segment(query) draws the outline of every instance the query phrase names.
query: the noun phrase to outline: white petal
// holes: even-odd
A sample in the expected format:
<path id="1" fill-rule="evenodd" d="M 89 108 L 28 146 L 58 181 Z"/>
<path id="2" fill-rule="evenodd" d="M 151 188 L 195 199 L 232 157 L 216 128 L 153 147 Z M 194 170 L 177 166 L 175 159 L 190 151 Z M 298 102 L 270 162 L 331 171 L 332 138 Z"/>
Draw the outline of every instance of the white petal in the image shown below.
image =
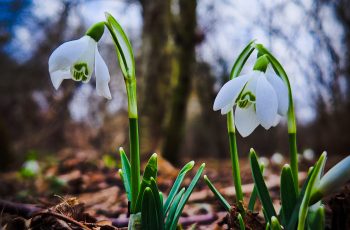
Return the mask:
<path id="1" fill-rule="evenodd" d="M 231 102 L 231 103 L 221 109 L 221 113 L 222 115 L 226 114 L 232 109 L 234 105 L 234 101 Z"/>
<path id="2" fill-rule="evenodd" d="M 253 105 L 252 105 L 247 108 L 242 109 L 237 106 L 235 112 L 235 124 L 238 131 L 241 135 L 243 137 L 245 137 L 251 134 L 259 124 L 259 122 L 256 115 L 255 110 Z"/>
<path id="3" fill-rule="evenodd" d="M 286 85 L 280 77 L 273 71 L 272 67 L 268 67 L 267 71 L 266 72 L 266 77 L 269 82 L 273 87 L 277 95 L 278 101 L 278 113 L 283 116 L 285 116 L 288 110 L 289 104 L 289 98 L 288 89 Z"/>
<path id="4" fill-rule="evenodd" d="M 106 64 L 102 58 L 96 46 L 95 57 L 95 66 L 96 84 L 96 88 L 98 95 L 106 97 L 107 99 L 111 99 L 112 98 L 108 84 L 110 80 L 110 76 L 107 65 Z"/>
<path id="5" fill-rule="evenodd" d="M 281 119 L 281 116 L 279 115 L 277 115 L 275 119 L 273 124 L 272 125 L 273 127 L 277 126 Z"/>
<path id="6" fill-rule="evenodd" d="M 250 74 L 246 74 L 248 75 L 243 75 L 235 78 L 229 81 L 223 85 L 215 99 L 213 107 L 213 110 L 218 110 L 223 108 L 229 104 L 230 103 L 234 102 L 239 94 L 246 83 L 251 77 L 252 75 Z"/>
<path id="7" fill-rule="evenodd" d="M 64 79 L 71 79 L 71 76 L 69 68 L 68 70 L 58 70 L 50 73 L 51 80 L 55 89 L 57 90 L 61 84 Z"/>
<path id="8" fill-rule="evenodd" d="M 94 69 L 95 61 L 95 52 L 97 49 L 97 42 L 89 36 L 84 36 L 85 40 L 86 38 L 87 45 L 84 51 L 78 59 L 77 62 L 86 63 L 88 67 L 88 74 L 86 80 L 83 80 L 84 83 L 86 83 L 90 80 Z"/>
<path id="9" fill-rule="evenodd" d="M 255 95 L 256 95 L 256 92 L 257 82 L 259 78 L 263 77 L 263 73 L 260 71 L 254 71 L 251 73 L 251 77 L 248 82 L 245 88 L 244 87 L 244 92 L 248 92 L 249 91 Z"/>
<path id="10" fill-rule="evenodd" d="M 88 44 L 87 40 L 84 35 L 82 38 L 64 43 L 54 50 L 49 59 L 49 71 L 50 73 L 58 70 L 69 69 L 71 66 L 83 53 L 85 51 Z"/>
<path id="11" fill-rule="evenodd" d="M 260 123 L 265 129 L 269 129 L 274 123 L 277 115 L 278 104 L 276 92 L 275 91 L 271 85 L 264 76 L 260 76 L 257 82 L 256 93 L 256 111 L 258 119 Z"/>

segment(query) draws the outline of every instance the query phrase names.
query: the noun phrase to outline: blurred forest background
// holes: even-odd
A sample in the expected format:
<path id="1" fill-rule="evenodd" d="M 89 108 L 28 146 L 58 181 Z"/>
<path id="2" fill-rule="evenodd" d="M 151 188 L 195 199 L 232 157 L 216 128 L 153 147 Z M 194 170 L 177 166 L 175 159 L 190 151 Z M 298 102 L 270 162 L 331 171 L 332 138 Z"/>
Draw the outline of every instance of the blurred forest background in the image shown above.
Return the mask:
<path id="1" fill-rule="evenodd" d="M 6 170 L 20 165 L 31 152 L 36 151 L 40 155 L 55 154 L 68 149 L 94 151 L 99 154 L 116 154 L 116 149 L 121 146 L 128 147 L 128 125 L 124 84 L 118 65 L 112 41 L 106 33 L 99 45 L 103 57 L 107 62 L 111 75 L 111 88 L 113 99 L 109 101 L 97 96 L 94 87 L 94 79 L 88 85 L 65 80 L 59 90 L 55 91 L 50 81 L 48 70 L 48 59 L 53 50 L 63 42 L 79 38 L 92 23 L 103 20 L 105 11 L 111 12 L 122 25 L 131 39 L 136 59 L 140 118 L 141 152 L 147 154 L 157 152 L 176 165 L 185 159 L 202 157 L 229 158 L 226 131 L 226 119 L 218 112 L 212 111 L 212 105 L 218 89 L 226 82 L 235 57 L 250 40 L 254 39 L 266 45 L 280 60 L 290 77 L 295 98 L 298 126 L 299 151 L 311 147 L 318 155 L 325 149 L 331 154 L 348 155 L 350 147 L 350 3 L 346 0 L 172 0 L 0 0 L 0 170 Z M 240 155 L 245 156 L 251 146 L 262 155 L 269 155 L 277 151 L 283 153 L 288 150 L 286 123 L 282 124 L 268 132 L 260 127 L 246 139 L 238 138 Z"/>

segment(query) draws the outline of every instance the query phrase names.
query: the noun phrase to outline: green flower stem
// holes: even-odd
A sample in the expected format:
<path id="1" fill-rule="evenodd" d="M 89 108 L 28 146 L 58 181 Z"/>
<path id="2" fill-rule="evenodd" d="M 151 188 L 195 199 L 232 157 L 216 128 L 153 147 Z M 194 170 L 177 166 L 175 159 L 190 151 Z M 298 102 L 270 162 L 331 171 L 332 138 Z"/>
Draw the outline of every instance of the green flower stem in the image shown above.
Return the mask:
<path id="1" fill-rule="evenodd" d="M 282 66 L 276 58 L 261 44 L 256 44 L 255 47 L 261 54 L 265 54 L 269 60 L 273 67 L 276 72 L 286 84 L 288 88 L 289 100 L 289 107 L 287 116 L 288 122 L 289 143 L 290 153 L 290 158 L 291 164 L 290 164 L 294 181 L 294 184 L 296 191 L 299 191 L 298 184 L 298 161 L 297 154 L 296 131 L 296 123 L 293 100 L 292 92 L 288 76 Z"/>
<path id="2" fill-rule="evenodd" d="M 131 173 L 130 177 L 131 183 L 131 213 L 135 215 L 136 203 L 139 194 L 140 186 L 140 161 L 139 144 L 138 121 L 136 83 L 134 60 L 134 56 L 132 50 L 131 45 L 125 33 L 122 28 L 112 15 L 106 12 L 106 17 L 107 21 L 103 23 L 107 26 L 112 38 L 114 42 L 117 53 L 119 64 L 123 73 L 125 82 L 128 102 L 129 130 L 130 156 L 130 169 Z M 132 59 L 127 62 L 126 56 Z M 122 47 L 121 43 L 125 45 L 127 47 Z M 124 55 L 128 53 L 128 56 Z"/>
<path id="3" fill-rule="evenodd" d="M 244 212 L 243 203 L 243 195 L 241 182 L 240 169 L 238 155 L 236 139 L 236 136 L 234 122 L 233 114 L 232 110 L 228 113 L 227 118 L 227 124 L 229 140 L 230 150 L 231 159 L 232 167 L 232 171 L 236 193 L 238 207 L 240 208 L 240 211 Z"/>
<path id="4" fill-rule="evenodd" d="M 139 143 L 138 120 L 137 104 L 136 81 L 135 77 L 128 78 L 124 77 L 126 87 L 128 103 L 129 128 L 129 138 L 130 150 L 131 180 L 131 213 L 135 212 L 137 200 L 139 194 L 140 188 L 140 162 Z"/>

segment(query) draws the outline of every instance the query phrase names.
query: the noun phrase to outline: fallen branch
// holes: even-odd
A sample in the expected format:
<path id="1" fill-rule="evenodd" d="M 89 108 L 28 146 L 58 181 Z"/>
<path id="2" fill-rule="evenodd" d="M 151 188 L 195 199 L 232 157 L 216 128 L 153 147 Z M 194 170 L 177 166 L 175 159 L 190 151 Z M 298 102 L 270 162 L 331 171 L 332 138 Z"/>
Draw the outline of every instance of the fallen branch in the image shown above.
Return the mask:
<path id="1" fill-rule="evenodd" d="M 43 211 L 36 213 L 31 216 L 31 218 L 33 218 L 37 216 L 42 216 L 46 215 L 49 216 L 53 216 L 58 219 L 65 220 L 63 221 L 69 222 L 86 230 L 90 230 L 90 228 L 80 222 L 77 221 L 69 217 L 55 212 L 49 211 Z"/>

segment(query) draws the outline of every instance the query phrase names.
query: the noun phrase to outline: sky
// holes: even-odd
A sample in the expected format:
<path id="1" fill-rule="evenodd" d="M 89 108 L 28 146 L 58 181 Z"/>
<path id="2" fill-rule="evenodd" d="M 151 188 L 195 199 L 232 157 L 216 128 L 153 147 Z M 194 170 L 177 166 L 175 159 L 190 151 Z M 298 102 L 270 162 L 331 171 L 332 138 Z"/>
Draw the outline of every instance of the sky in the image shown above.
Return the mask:
<path id="1" fill-rule="evenodd" d="M 315 60 L 315 52 L 317 56 L 317 62 L 322 63 L 322 71 L 328 73 L 331 65 L 327 53 L 318 47 L 318 41 L 311 35 L 316 25 L 305 13 L 309 11 L 314 7 L 311 0 L 264 0 L 218 0 L 214 1 L 208 0 L 198 0 L 197 12 L 198 28 L 205 33 L 205 40 L 196 49 L 198 60 L 210 63 L 214 74 L 220 75 L 222 68 L 219 64 L 219 60 L 224 60 L 228 67 L 227 72 L 229 72 L 235 58 L 246 44 L 253 39 L 269 48 L 280 61 L 289 75 L 294 95 L 296 111 L 300 122 L 306 123 L 315 117 L 312 98 L 313 91 L 321 89 L 309 84 L 308 80 L 317 77 L 309 65 L 311 60 Z M 87 27 L 95 22 L 104 20 L 104 12 L 111 12 L 125 29 L 132 43 L 136 56 L 140 49 L 142 24 L 141 9 L 138 3 L 127 4 L 123 1 L 99 0 L 92 0 L 77 7 L 75 14 L 70 15 L 69 22 L 70 26 L 79 25 L 81 18 Z M 19 51 L 12 56 L 23 57 L 29 55 L 35 46 L 32 42 L 33 35 L 42 40 L 43 35 L 39 33 L 33 34 L 29 29 L 20 25 L 15 28 L 16 38 L 11 44 Z M 341 37 L 343 32 L 336 20 L 330 8 L 326 7 L 321 11 L 323 28 L 329 36 L 337 51 L 342 49 Z M 56 0 L 45 1 L 41 0 L 34 0 L 32 13 L 41 18 L 51 18 L 56 16 L 62 8 L 60 1 Z M 73 102 L 72 108 L 77 105 L 83 108 L 88 102 L 81 99 L 89 97 L 80 96 L 91 92 L 91 85 L 86 85 L 79 89 Z M 114 111 L 126 106 L 124 101 L 113 99 L 109 104 L 110 110 Z M 72 116 L 77 120 L 85 118 L 89 112 L 87 108 Z M 287 37 L 288 41 L 280 36 L 270 36 L 273 30 L 278 31 Z M 119 98 L 124 92 L 122 88 L 118 88 L 113 98 Z M 109 37 L 104 35 L 102 42 L 111 43 Z M 242 71 L 250 71 L 251 65 Z M 176 11 L 175 7 L 171 8 Z"/>

